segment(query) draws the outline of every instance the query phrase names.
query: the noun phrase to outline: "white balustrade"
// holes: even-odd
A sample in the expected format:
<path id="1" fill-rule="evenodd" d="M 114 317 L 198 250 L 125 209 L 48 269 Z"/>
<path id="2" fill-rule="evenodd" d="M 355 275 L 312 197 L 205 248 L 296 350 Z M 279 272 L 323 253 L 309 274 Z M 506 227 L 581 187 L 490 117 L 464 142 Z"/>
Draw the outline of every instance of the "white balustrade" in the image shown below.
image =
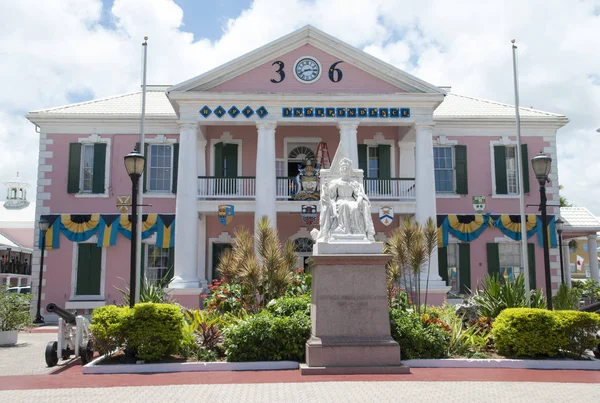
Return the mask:
<path id="1" fill-rule="evenodd" d="M 255 196 L 255 177 L 239 177 L 235 178 L 213 177 L 199 177 L 198 181 L 199 197 L 205 199 L 236 198 L 253 199 Z"/>

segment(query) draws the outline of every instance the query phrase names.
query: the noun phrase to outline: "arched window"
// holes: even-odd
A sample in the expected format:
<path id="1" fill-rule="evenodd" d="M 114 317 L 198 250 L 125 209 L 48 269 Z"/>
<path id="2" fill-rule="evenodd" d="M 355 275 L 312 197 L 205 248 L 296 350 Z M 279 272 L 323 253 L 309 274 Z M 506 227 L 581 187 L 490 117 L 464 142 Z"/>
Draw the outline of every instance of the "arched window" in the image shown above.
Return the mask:
<path id="1" fill-rule="evenodd" d="M 291 150 L 288 155 L 288 159 L 293 160 L 314 160 L 315 156 L 314 152 L 308 147 L 304 146 L 298 146 Z"/>
<path id="2" fill-rule="evenodd" d="M 294 244 L 295 250 L 298 253 L 311 253 L 313 248 L 314 241 L 312 239 L 308 238 L 298 238 L 294 240 Z"/>

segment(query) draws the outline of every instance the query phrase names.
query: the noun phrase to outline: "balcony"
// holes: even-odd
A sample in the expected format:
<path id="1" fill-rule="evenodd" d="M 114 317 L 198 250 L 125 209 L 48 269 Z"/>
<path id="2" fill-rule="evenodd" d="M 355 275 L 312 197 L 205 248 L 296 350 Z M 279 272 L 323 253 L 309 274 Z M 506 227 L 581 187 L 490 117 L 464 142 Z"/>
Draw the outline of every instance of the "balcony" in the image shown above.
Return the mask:
<path id="1" fill-rule="evenodd" d="M 255 177 L 244 177 L 230 178 L 202 176 L 198 178 L 199 199 L 207 200 L 216 199 L 255 199 Z M 389 179 L 364 179 L 365 190 L 370 200 L 398 200 L 415 201 L 415 178 L 391 178 Z M 293 200 L 294 196 L 298 190 L 298 186 L 296 177 L 276 177 L 276 196 L 278 200 Z"/>

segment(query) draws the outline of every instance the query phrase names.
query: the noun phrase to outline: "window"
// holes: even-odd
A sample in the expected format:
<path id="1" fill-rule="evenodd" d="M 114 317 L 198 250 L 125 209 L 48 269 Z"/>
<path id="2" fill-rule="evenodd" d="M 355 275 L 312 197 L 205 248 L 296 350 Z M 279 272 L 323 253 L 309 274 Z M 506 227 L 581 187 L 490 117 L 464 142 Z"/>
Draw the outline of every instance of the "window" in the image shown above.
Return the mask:
<path id="1" fill-rule="evenodd" d="M 312 252 L 314 241 L 310 238 L 298 238 L 294 240 L 294 248 L 297 255 L 297 262 L 296 264 L 297 268 L 303 268 L 308 271 L 310 266 L 308 261 L 312 258 Z"/>
<path id="2" fill-rule="evenodd" d="M 379 156 L 378 147 L 368 147 L 368 163 L 367 178 L 379 178 Z"/>
<path id="3" fill-rule="evenodd" d="M 436 192 L 454 192 L 454 174 L 453 151 L 453 147 L 434 147 L 434 158 L 435 186 Z"/>
<path id="4" fill-rule="evenodd" d="M 153 245 L 146 245 L 147 254 L 146 259 L 147 257 L 146 268 L 147 266 L 146 278 L 149 283 L 158 284 L 162 279 L 166 279 L 168 274 L 172 274 L 172 269 L 170 266 L 170 258 L 171 248 L 160 248 Z"/>
<path id="5" fill-rule="evenodd" d="M 447 249 L 447 262 L 448 278 L 447 285 L 451 286 L 451 291 L 456 292 L 460 292 L 459 273 L 458 266 L 459 259 L 458 258 L 458 244 L 448 244 Z"/>
<path id="6" fill-rule="evenodd" d="M 517 157 L 517 145 L 494 145 L 493 150 L 495 189 L 495 195 L 519 195 L 519 179 Z M 528 157 L 527 144 L 521 144 L 521 153 L 522 165 L 524 169 L 523 173 L 524 183 L 523 182 L 524 193 L 529 193 L 529 176 L 530 164 Z"/>
<path id="7" fill-rule="evenodd" d="M 521 248 L 519 244 L 515 243 L 503 243 L 499 244 L 498 243 L 499 257 L 500 275 L 506 279 L 515 279 L 521 272 Z"/>
<path id="8" fill-rule="evenodd" d="M 507 189 L 508 194 L 518 194 L 519 189 L 518 188 L 517 164 L 516 161 L 516 146 L 505 146 L 506 165 Z"/>
<path id="9" fill-rule="evenodd" d="M 106 158 L 107 146 L 108 142 L 98 143 L 78 143 L 69 144 L 67 192 L 71 194 L 105 194 L 106 190 L 105 176 Z"/>
<path id="10" fill-rule="evenodd" d="M 148 173 L 147 184 L 147 191 L 164 192 L 170 192 L 172 188 L 172 165 L 173 159 L 172 152 L 173 148 L 171 145 L 155 144 L 150 144 L 148 148 L 149 155 L 148 161 L 149 163 L 146 172 Z"/>
<path id="11" fill-rule="evenodd" d="M 584 242 L 583 245 L 583 252 L 588 253 L 589 251 L 588 247 L 588 243 L 586 242 Z"/>

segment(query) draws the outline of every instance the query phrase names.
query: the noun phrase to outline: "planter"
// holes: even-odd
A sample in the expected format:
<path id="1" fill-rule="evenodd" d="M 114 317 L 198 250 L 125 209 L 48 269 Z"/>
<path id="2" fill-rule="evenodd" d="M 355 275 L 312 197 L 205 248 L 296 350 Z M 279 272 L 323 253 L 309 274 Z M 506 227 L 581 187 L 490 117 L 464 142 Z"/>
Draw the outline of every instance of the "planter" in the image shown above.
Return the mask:
<path id="1" fill-rule="evenodd" d="M 18 331 L 14 330 L 15 331 L 0 331 L 0 346 L 7 346 L 14 345 L 17 343 L 18 337 Z"/>

